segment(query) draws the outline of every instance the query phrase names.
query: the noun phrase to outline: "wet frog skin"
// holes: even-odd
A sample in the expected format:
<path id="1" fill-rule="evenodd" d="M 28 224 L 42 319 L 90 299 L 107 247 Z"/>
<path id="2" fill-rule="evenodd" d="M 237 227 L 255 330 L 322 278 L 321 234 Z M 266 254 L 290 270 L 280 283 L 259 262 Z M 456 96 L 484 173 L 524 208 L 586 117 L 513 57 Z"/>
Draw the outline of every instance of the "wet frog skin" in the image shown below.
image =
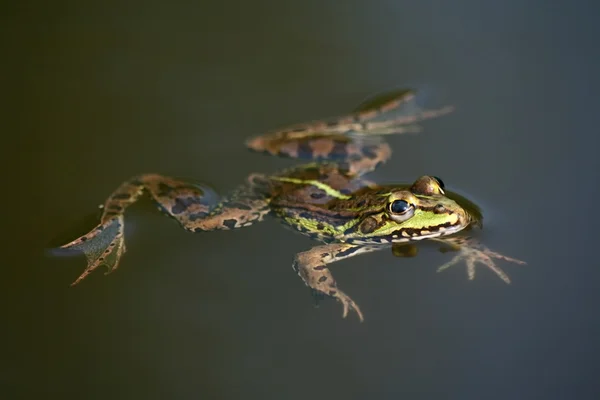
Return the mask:
<path id="1" fill-rule="evenodd" d="M 87 269 L 72 283 L 77 284 L 101 265 L 106 265 L 109 273 L 116 269 L 125 251 L 124 230 L 124 211 L 144 194 L 150 195 L 161 211 L 173 218 L 187 231 L 196 232 L 242 228 L 261 221 L 268 216 L 275 217 L 287 226 L 320 242 L 317 246 L 296 255 L 291 265 L 316 297 L 332 297 L 342 304 L 344 318 L 352 309 L 362 322 L 364 318 L 358 305 L 338 287 L 328 265 L 349 257 L 382 249 L 393 249 L 395 255 L 408 255 L 412 252 L 411 243 L 422 240 L 439 241 L 458 253 L 438 270 L 443 270 L 462 261 L 466 262 L 469 279 L 474 279 L 476 263 L 482 263 L 508 283 L 510 278 L 495 264 L 494 258 L 519 263 L 523 262 L 492 251 L 471 238 L 458 233 L 481 222 L 481 217 L 445 191 L 444 181 L 434 176 L 421 176 L 411 184 L 379 185 L 365 179 L 364 175 L 391 158 L 391 149 L 384 139 L 385 135 L 419 131 L 417 122 L 452 112 L 451 106 L 435 110 L 424 110 L 416 106 L 414 90 L 401 90 L 383 95 L 362 104 L 351 114 L 338 118 L 294 126 L 249 139 L 246 144 L 250 149 L 274 155 L 306 160 L 306 164 L 272 174 L 253 174 L 234 192 L 219 200 L 209 188 L 157 174 L 143 174 L 122 183 L 105 202 L 99 224 L 88 233 L 60 247 L 84 252 L 88 261 Z"/>

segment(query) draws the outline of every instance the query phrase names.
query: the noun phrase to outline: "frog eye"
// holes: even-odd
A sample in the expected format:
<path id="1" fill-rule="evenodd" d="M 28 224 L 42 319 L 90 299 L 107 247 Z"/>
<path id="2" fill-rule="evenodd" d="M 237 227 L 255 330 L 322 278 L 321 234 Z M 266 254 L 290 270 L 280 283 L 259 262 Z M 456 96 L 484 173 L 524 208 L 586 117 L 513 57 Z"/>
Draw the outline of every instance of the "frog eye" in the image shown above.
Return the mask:
<path id="1" fill-rule="evenodd" d="M 389 204 L 390 218 L 396 222 L 401 223 L 413 217 L 414 213 L 415 213 L 415 209 L 414 205 L 404 200 L 394 200 Z"/>
<path id="2" fill-rule="evenodd" d="M 442 190 L 442 194 L 444 189 L 445 189 L 445 185 L 441 178 L 437 177 L 438 176 L 433 176 L 433 177 L 437 182 L 439 186 Z"/>
<path id="3" fill-rule="evenodd" d="M 390 203 L 389 208 L 390 212 L 396 214 L 404 214 L 412 208 L 412 207 L 409 203 L 404 200 L 394 200 L 394 201 Z"/>

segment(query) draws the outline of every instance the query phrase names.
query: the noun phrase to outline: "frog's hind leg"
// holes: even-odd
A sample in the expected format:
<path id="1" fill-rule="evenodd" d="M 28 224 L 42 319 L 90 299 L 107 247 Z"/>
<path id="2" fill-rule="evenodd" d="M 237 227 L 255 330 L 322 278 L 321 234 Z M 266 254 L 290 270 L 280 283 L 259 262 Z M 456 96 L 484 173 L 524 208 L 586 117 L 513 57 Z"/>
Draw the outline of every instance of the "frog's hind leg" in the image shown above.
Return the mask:
<path id="1" fill-rule="evenodd" d="M 77 284 L 99 266 L 106 265 L 109 273 L 116 269 L 122 256 L 126 249 L 124 239 L 124 213 L 126 208 L 138 200 L 141 195 L 147 192 L 157 204 L 161 211 L 178 221 L 182 227 L 189 231 L 195 232 L 219 229 L 231 229 L 248 226 L 264 217 L 269 211 L 268 202 L 255 185 L 249 184 L 240 189 L 227 199 L 218 202 L 215 194 L 209 189 L 160 175 L 145 174 L 125 182 L 105 201 L 100 223 L 88 233 L 60 247 L 81 251 L 87 256 L 88 266 L 72 285 Z"/>
<path id="2" fill-rule="evenodd" d="M 322 162 L 326 161 L 338 164 L 352 176 L 360 176 L 373 170 L 390 158 L 391 152 L 389 145 L 384 142 L 382 135 L 416 132 L 422 130 L 414 123 L 447 114 L 454 109 L 450 106 L 437 109 L 424 109 L 417 104 L 415 91 L 408 89 L 403 89 L 380 95 L 360 105 L 350 114 L 333 119 L 318 121 L 286 127 L 248 140 L 246 144 L 250 149 L 275 155 Z"/>
<path id="3" fill-rule="evenodd" d="M 268 136 L 262 136 L 251 140 L 246 143 L 252 150 L 264 152 L 274 155 L 321 162 L 331 162 L 336 164 L 353 176 L 359 176 L 371 171 L 387 161 L 391 156 L 391 148 L 387 143 L 375 137 L 363 138 L 350 138 L 341 134 L 329 135 L 318 135 L 314 134 L 303 137 L 285 136 L 276 139 Z"/>
<path id="4" fill-rule="evenodd" d="M 379 94 L 363 102 L 350 113 L 345 115 L 332 118 L 284 127 L 253 139 L 247 143 L 250 148 L 260 147 L 260 141 L 264 139 L 273 145 L 277 145 L 279 141 L 286 141 L 308 137 L 316 137 L 342 135 L 348 137 L 355 135 L 364 135 L 369 136 L 418 132 L 422 129 L 414 123 L 438 117 L 454 111 L 454 106 L 446 106 L 434 109 L 427 109 L 418 104 L 416 91 L 411 89 L 401 89 Z"/>
<path id="5" fill-rule="evenodd" d="M 338 288 L 336 282 L 326 265 L 336 261 L 363 253 L 375 251 L 384 248 L 381 246 L 360 246 L 342 243 L 336 243 L 315 247 L 310 250 L 297 254 L 293 264 L 294 269 L 304 281 L 313 291 L 313 295 L 317 298 L 324 296 L 333 297 L 343 304 L 343 317 L 345 318 L 350 310 L 354 310 L 357 314 L 361 322 L 364 321 L 363 314 L 357 304 L 347 295 Z"/>
<path id="6" fill-rule="evenodd" d="M 354 120 L 361 123 L 353 127 L 353 133 L 361 135 L 382 135 L 408 133 L 421 131 L 421 127 L 415 123 L 441 116 L 450 113 L 454 110 L 454 106 L 445 106 L 440 108 L 430 109 L 423 108 L 419 103 L 417 91 L 410 89 L 399 89 L 377 95 L 360 104 L 353 112 L 352 116 Z"/>

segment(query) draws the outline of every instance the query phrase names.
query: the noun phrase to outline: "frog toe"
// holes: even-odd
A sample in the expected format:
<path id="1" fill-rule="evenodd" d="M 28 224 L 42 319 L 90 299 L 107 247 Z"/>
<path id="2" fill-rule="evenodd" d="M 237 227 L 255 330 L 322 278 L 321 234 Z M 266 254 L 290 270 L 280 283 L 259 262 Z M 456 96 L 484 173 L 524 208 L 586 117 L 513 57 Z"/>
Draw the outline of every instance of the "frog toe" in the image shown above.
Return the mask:
<path id="1" fill-rule="evenodd" d="M 521 265 L 526 264 L 524 261 L 509 257 L 493 251 L 482 245 L 472 241 L 463 244 L 459 249 L 459 253 L 451 260 L 438 268 L 438 272 L 445 270 L 451 266 L 463 261 L 466 262 L 468 279 L 472 281 L 475 277 L 476 267 L 478 263 L 486 267 L 497 275 L 502 280 L 508 284 L 512 283 L 509 277 L 495 262 L 494 259 L 503 260 Z"/>
<path id="2" fill-rule="evenodd" d="M 364 317 L 359 307 L 351 298 L 341 291 L 337 291 L 335 296 L 338 301 L 342 303 L 343 307 L 343 313 L 342 318 L 346 318 L 351 310 L 353 310 L 356 312 L 360 322 L 364 322 Z"/>
<path id="3" fill-rule="evenodd" d="M 350 312 L 350 311 L 354 310 L 357 314 L 361 322 L 364 322 L 364 317 L 359 307 L 349 296 L 334 287 L 330 289 L 328 295 L 319 290 L 311 289 L 312 295 L 314 301 L 315 307 L 318 307 L 323 300 L 327 298 L 331 298 L 335 299 L 342 304 L 343 308 L 343 312 L 342 317 L 346 318 Z"/>

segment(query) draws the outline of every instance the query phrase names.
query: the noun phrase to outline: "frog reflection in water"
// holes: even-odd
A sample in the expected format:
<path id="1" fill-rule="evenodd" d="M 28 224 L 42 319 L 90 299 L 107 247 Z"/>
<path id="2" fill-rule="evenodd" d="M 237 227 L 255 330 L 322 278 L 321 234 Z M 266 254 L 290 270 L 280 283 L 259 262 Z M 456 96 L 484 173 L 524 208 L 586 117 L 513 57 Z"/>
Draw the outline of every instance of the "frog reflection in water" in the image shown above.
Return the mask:
<path id="1" fill-rule="evenodd" d="M 77 284 L 99 266 L 106 265 L 110 273 L 116 269 L 125 250 L 124 233 L 124 210 L 146 192 L 162 211 L 179 222 L 184 229 L 193 232 L 242 228 L 261 221 L 269 214 L 293 229 L 323 243 L 294 256 L 293 268 L 316 297 L 333 297 L 342 304 L 344 318 L 352 309 L 363 321 L 363 314 L 357 304 L 339 288 L 329 268 L 329 264 L 350 257 L 377 250 L 395 248 L 397 254 L 403 254 L 402 246 L 410 246 L 410 242 L 429 239 L 444 243 L 457 252 L 453 259 L 439 269 L 444 269 L 461 261 L 466 262 L 469 278 L 473 280 L 476 262 L 485 265 L 508 283 L 510 278 L 495 264 L 494 259 L 523 263 L 490 250 L 469 237 L 454 234 L 482 221 L 475 207 L 466 207 L 462 197 L 446 193 L 443 181 L 436 176 L 422 176 L 411 185 L 379 185 L 362 178 L 391 157 L 391 149 L 383 139 L 384 135 L 418 131 L 415 122 L 449 113 L 452 107 L 426 111 L 416 105 L 415 91 L 402 90 L 380 96 L 359 106 L 353 113 L 340 118 L 294 126 L 247 140 L 247 146 L 251 149 L 269 154 L 309 160 L 307 164 L 272 174 L 253 174 L 234 192 L 219 201 L 208 188 L 156 174 L 144 174 L 122 183 L 105 202 L 100 223 L 88 233 L 61 247 L 84 251 L 88 260 L 87 268 L 72 285 Z"/>

